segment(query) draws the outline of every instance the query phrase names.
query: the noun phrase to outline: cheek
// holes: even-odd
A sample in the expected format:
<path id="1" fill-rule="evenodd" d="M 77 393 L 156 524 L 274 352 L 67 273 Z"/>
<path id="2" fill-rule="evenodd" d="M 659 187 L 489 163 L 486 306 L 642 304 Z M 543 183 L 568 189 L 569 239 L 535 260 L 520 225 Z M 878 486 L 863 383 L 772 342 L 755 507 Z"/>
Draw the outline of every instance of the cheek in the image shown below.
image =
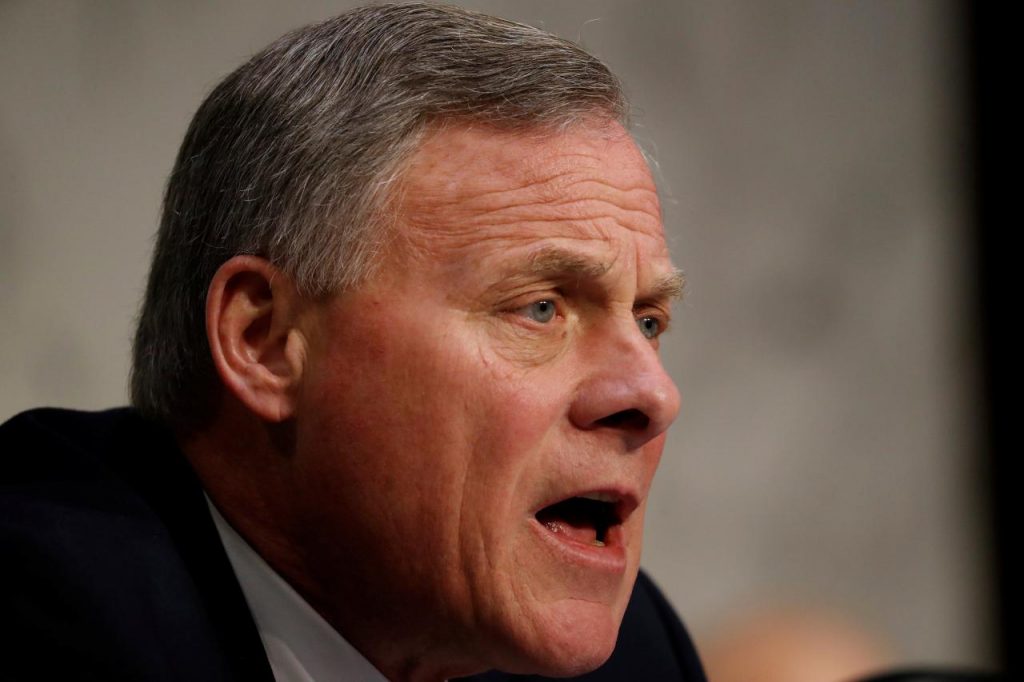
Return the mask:
<path id="1" fill-rule="evenodd" d="M 541 370 L 522 370 L 509 363 L 479 331 L 456 320 L 418 319 L 408 310 L 406 315 L 361 326 L 357 323 L 337 330 L 328 353 L 315 366 L 303 393 L 302 450 L 318 452 L 315 475 L 331 478 L 351 496 L 353 490 L 371 490 L 381 499 L 390 499 L 396 522 L 406 513 L 449 521 L 469 506 L 474 513 L 461 521 L 485 524 L 514 493 L 523 471 L 563 411 L 559 409 Z M 369 332 L 381 329 L 393 331 L 382 337 Z"/>
<path id="2" fill-rule="evenodd" d="M 409 518 L 436 526 L 449 498 L 442 490 L 455 476 L 459 453 L 448 447 L 447 453 L 438 446 L 454 442 L 461 425 L 457 414 L 446 412 L 452 403 L 442 398 L 441 374 L 431 353 L 410 347 L 426 335 L 396 326 L 402 320 L 351 316 L 345 322 L 325 331 L 326 345 L 312 354 L 301 395 L 297 421 L 297 462 L 306 484 L 319 491 L 322 498 L 349 517 L 362 520 L 350 526 L 350 532 L 387 533 L 410 542 L 417 529 L 409 527 Z"/>

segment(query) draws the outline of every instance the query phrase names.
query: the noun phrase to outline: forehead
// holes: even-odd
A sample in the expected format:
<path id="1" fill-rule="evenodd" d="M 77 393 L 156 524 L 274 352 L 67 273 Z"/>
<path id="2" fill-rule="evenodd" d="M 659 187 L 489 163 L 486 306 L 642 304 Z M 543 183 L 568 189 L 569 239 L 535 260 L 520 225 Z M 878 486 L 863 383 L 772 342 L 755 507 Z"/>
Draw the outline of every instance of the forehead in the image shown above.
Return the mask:
<path id="1" fill-rule="evenodd" d="M 630 240 L 649 254 L 665 252 L 662 224 L 656 190 L 644 158 L 626 131 L 616 123 L 593 123 L 560 132 L 511 133 L 482 127 L 454 127 L 431 132 L 406 167 L 398 209 L 400 228 L 408 239 L 425 250 L 440 246 L 457 248 L 487 241 L 514 245 L 543 239 Z"/>

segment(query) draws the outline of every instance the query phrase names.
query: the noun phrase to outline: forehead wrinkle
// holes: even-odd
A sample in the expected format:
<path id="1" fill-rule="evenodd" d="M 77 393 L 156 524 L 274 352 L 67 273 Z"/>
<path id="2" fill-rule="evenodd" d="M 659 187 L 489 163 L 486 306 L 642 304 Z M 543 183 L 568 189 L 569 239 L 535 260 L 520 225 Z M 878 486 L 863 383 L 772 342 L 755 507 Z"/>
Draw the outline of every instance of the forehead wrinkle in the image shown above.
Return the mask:
<path id="1" fill-rule="evenodd" d="M 472 220 L 446 225 L 444 230 L 452 236 L 463 234 L 471 234 L 479 238 L 498 237 L 504 236 L 498 228 L 513 227 L 538 226 L 538 231 L 528 238 L 535 239 L 547 236 L 545 228 L 550 225 L 564 225 L 582 238 L 589 236 L 602 236 L 606 233 L 600 231 L 601 224 L 610 222 L 624 229 L 650 237 L 661 236 L 660 221 L 656 221 L 649 215 L 646 222 L 653 222 L 652 226 L 645 228 L 639 228 L 636 223 L 641 221 L 625 221 L 618 217 L 600 213 L 595 213 L 567 217 L 561 216 L 525 218 L 514 216 L 509 216 L 500 220 Z M 486 235 L 480 232 L 485 228 L 492 228 L 496 234 Z M 589 226 L 597 229 L 597 233 L 591 234 L 593 230 L 584 229 Z"/>
<path id="2" fill-rule="evenodd" d="M 660 215 L 656 191 L 653 186 L 642 182 L 621 186 L 574 171 L 567 171 L 508 188 L 474 191 L 470 187 L 460 194 L 455 195 L 450 203 L 463 203 L 482 214 L 486 214 L 526 204 L 558 207 L 587 202 L 602 202 L 626 212 L 640 212 Z M 575 188 L 590 188 L 598 190 L 594 192 L 582 192 L 573 197 L 570 191 Z M 475 204 L 483 204 L 482 209 L 475 209 Z"/>
<path id="3" fill-rule="evenodd" d="M 536 158 L 526 164 L 524 169 L 516 175 L 526 180 L 512 189 L 516 190 L 535 188 L 545 202 L 554 200 L 562 196 L 566 190 L 580 184 L 593 183 L 607 187 L 614 191 L 623 192 L 630 192 L 634 190 L 645 190 L 656 196 L 656 191 L 645 164 L 638 178 L 634 177 L 625 178 L 621 185 L 609 182 L 604 178 L 607 167 L 607 160 L 596 154 L 579 153 L 563 153 L 554 158 Z M 578 159 L 584 159 L 592 163 L 579 163 Z"/>
<path id="4" fill-rule="evenodd" d="M 451 204 L 431 202 L 430 206 L 420 205 L 417 211 L 406 213 L 406 221 L 410 226 L 431 234 L 431 238 L 470 236 L 477 238 L 482 237 L 481 229 L 499 230 L 504 227 L 540 226 L 540 233 L 547 232 L 546 225 L 558 224 L 588 232 L 587 227 L 610 221 L 629 231 L 655 237 L 662 235 L 661 214 L 655 200 L 649 207 L 636 208 L 604 198 L 582 197 L 567 197 L 558 202 L 535 203 L 524 201 L 512 201 L 486 208 L 464 201 Z"/>
<path id="5" fill-rule="evenodd" d="M 501 186 L 496 188 L 482 187 L 478 177 L 470 176 L 467 181 L 455 180 L 437 188 L 417 187 L 421 200 L 415 208 L 428 214 L 447 209 L 486 215 L 521 206 L 548 206 L 556 208 L 584 202 L 603 202 L 622 211 L 660 215 L 657 192 L 647 175 L 619 186 L 591 174 L 586 170 L 601 170 L 598 163 L 591 169 L 565 163 L 565 159 L 559 159 L 559 168 L 553 172 L 541 173 L 550 170 L 550 165 L 543 160 L 534 162 L 529 168 L 516 173 L 507 168 L 500 174 Z M 597 191 L 582 191 L 571 197 L 571 190 L 577 187 L 591 188 Z M 568 158 L 600 159 L 586 154 L 573 154 Z M 483 176 L 493 181 L 494 176 Z"/>
<path id="6" fill-rule="evenodd" d="M 656 189 L 642 184 L 621 187 L 592 178 L 581 178 L 566 182 L 558 182 L 556 187 L 550 188 L 552 183 L 548 181 L 498 189 L 485 189 L 478 191 L 464 190 L 456 194 L 450 194 L 451 189 L 421 191 L 418 209 L 427 213 L 436 213 L 443 210 L 459 209 L 463 212 L 486 215 L 521 206 L 544 206 L 556 208 L 578 204 L 603 203 L 622 211 L 652 215 L 659 214 Z M 597 188 L 606 187 L 612 190 L 581 197 L 571 197 L 568 190 L 575 186 L 592 185 Z"/>
<path id="7" fill-rule="evenodd" d="M 557 235 L 607 239 L 619 229 L 663 242 L 662 217 L 657 193 L 646 163 L 624 132 L 623 139 L 631 145 L 633 158 L 622 159 L 608 153 L 608 148 L 592 139 L 583 139 L 584 150 L 574 147 L 576 135 L 527 141 L 523 144 L 491 144 L 496 140 L 489 134 L 481 142 L 473 131 L 452 131 L 425 144 L 406 172 L 407 188 L 398 211 L 407 241 L 425 252 L 438 247 L 461 250 L 483 242 L 539 241 Z"/>
<path id="8" fill-rule="evenodd" d="M 545 222 L 564 220 L 589 221 L 613 216 L 607 211 L 601 210 L 602 206 L 609 206 L 626 215 L 620 217 L 628 217 L 639 222 L 654 220 L 660 221 L 660 211 L 654 203 L 649 207 L 638 208 L 603 197 L 597 198 L 592 197 L 574 198 L 567 197 L 560 200 L 548 200 L 541 204 L 525 204 L 517 202 L 477 211 L 467 207 L 466 212 L 481 219 L 511 214 L 509 221 L 515 221 L 518 214 L 525 212 L 542 212 L 546 210 L 555 211 L 556 215 L 549 218 L 534 218 L 538 221 Z M 491 219 L 488 224 L 495 224 Z"/>

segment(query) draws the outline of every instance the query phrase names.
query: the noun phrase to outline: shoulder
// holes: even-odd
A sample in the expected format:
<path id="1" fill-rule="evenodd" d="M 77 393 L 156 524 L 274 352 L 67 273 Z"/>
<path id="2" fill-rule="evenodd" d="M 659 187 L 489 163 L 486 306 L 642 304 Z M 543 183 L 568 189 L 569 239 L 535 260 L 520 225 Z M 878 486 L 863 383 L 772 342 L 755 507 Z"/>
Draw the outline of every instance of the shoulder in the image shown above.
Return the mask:
<path id="1" fill-rule="evenodd" d="M 34 544 L 59 544 L 62 540 L 76 545 L 71 535 L 130 518 L 144 519 L 152 513 L 143 496 L 136 491 L 131 477 L 121 470 L 126 451 L 145 449 L 138 441 L 139 421 L 128 409 L 91 413 L 46 408 L 22 413 L 0 426 L 0 508 L 4 512 L 0 519 L 1 537 L 7 547 Z"/>
<path id="2" fill-rule="evenodd" d="M 11 486 L 40 491 L 39 485 L 121 478 L 117 470 L 126 459 L 126 452 L 144 450 L 169 439 L 158 428 L 146 422 L 128 407 L 98 412 L 88 412 L 51 408 L 41 408 L 18 414 L 0 426 L 0 480 L 9 491 Z"/>
<path id="3" fill-rule="evenodd" d="M 605 679 L 629 679 L 631 671 L 636 671 L 639 660 L 645 668 L 644 679 L 677 679 L 689 682 L 703 682 L 704 674 L 692 641 L 681 620 L 660 590 L 646 573 L 640 571 L 623 623 L 616 649 L 605 668 L 617 675 Z"/>
<path id="4" fill-rule="evenodd" d="M 0 426 L 0 508 L 4 512 L 0 520 L 0 536 L 7 547 L 46 546 L 50 552 L 81 551 L 85 536 L 95 535 L 101 538 L 117 529 L 117 533 L 140 532 L 155 540 L 163 526 L 155 499 L 162 488 L 188 481 L 188 467 L 176 454 L 173 438 L 128 409 L 87 412 L 46 408 L 23 412 Z"/>
<path id="5" fill-rule="evenodd" d="M 126 408 L 93 413 L 46 409 L 22 413 L 0 426 L 0 550 L 5 558 L 0 570 L 0 608 L 4 613 L 4 639 L 13 655 L 4 666 L 37 679 L 57 678 L 72 670 L 78 679 L 233 679 L 225 652 L 234 648 L 232 631 L 246 634 L 245 651 L 257 636 L 206 510 L 202 490 L 170 435 Z M 29 652 L 50 652 L 48 657 Z"/>

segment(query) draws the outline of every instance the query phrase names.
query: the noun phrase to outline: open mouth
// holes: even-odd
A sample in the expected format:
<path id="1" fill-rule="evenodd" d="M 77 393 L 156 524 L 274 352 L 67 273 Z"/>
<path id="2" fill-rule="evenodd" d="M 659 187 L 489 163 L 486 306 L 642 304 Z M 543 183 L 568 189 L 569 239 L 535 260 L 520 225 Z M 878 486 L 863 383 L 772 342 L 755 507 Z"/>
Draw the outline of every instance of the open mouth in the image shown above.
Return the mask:
<path id="1" fill-rule="evenodd" d="M 543 508 L 537 512 L 535 516 L 538 522 L 552 532 L 578 543 L 598 547 L 603 547 L 610 542 L 611 531 L 621 525 L 623 520 L 619 500 L 609 494 L 593 493 L 569 498 Z"/>

